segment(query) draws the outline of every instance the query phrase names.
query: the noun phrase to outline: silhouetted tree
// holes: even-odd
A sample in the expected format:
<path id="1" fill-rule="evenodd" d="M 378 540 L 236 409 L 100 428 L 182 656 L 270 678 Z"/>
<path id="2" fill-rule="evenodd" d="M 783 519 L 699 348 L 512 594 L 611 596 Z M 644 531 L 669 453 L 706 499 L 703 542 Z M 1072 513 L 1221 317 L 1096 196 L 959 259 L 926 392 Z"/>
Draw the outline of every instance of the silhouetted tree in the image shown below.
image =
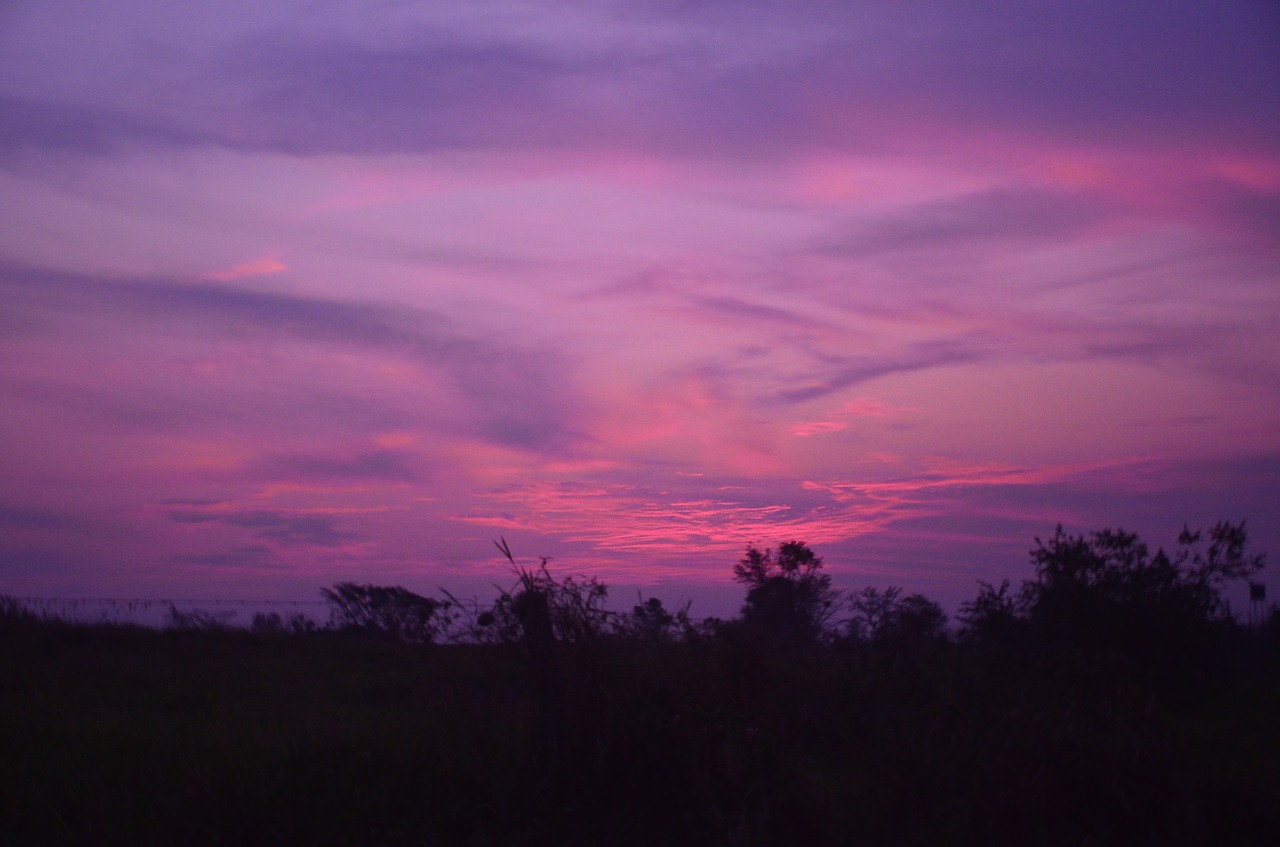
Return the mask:
<path id="1" fill-rule="evenodd" d="M 837 608 L 839 593 L 830 587 L 830 577 L 819 572 L 823 561 L 803 542 L 790 541 L 780 545 L 775 555 L 771 549 L 761 550 L 750 544 L 743 557 L 734 567 L 735 580 L 749 587 L 741 615 L 745 625 L 767 633 L 782 643 L 813 643 L 824 635 Z"/>
<path id="2" fill-rule="evenodd" d="M 886 624 L 878 634 L 878 640 L 884 643 L 902 646 L 920 646 L 947 641 L 947 617 L 939 604 L 918 593 L 902 597 Z"/>
<path id="3" fill-rule="evenodd" d="M 1233 580 L 1246 579 L 1263 567 L 1263 556 L 1247 554 L 1245 523 L 1218 522 L 1208 533 L 1208 547 L 1203 547 L 1204 535 L 1184 528 L 1179 537 L 1179 551 L 1172 559 L 1161 549 L 1153 555 L 1136 534 L 1105 528 L 1086 537 L 1066 534 L 1060 525 L 1048 542 L 1038 538 L 1031 554 L 1037 577 L 1023 586 L 1022 600 L 1035 633 L 1053 643 L 1089 648 L 1122 649 L 1154 656 L 1175 654 L 1201 642 L 1211 629 L 1230 620 L 1221 591 Z"/>
<path id="4" fill-rule="evenodd" d="M 921 594 L 902 596 L 900 587 L 891 586 L 883 591 L 869 587 L 854 595 L 850 600 L 851 617 L 848 623 L 847 636 L 851 642 L 906 647 L 946 641 L 946 616 L 939 605 Z"/>
<path id="5" fill-rule="evenodd" d="M 998 588 L 979 579 L 979 592 L 974 600 L 962 603 L 958 617 L 961 624 L 960 636 L 965 640 L 986 644 L 1011 644 L 1025 631 L 1026 622 L 1020 611 L 1018 599 L 1010 589 L 1010 581 L 1004 578 Z"/>
<path id="6" fill-rule="evenodd" d="M 847 634 L 851 640 L 867 642 L 872 641 L 891 616 L 901 591 L 901 587 L 891 586 L 883 591 L 870 586 L 853 595 L 850 599 L 851 617 L 847 625 Z"/>
<path id="7" fill-rule="evenodd" d="M 1200 598 L 1202 613 L 1208 616 L 1223 616 L 1228 613 L 1221 593 L 1227 584 L 1234 581 L 1247 581 L 1265 566 L 1265 554 L 1246 553 L 1247 535 L 1245 520 L 1236 524 L 1222 520 L 1208 531 L 1208 549 L 1201 549 L 1204 534 L 1199 530 L 1192 532 L 1186 525 L 1178 538 L 1180 549 L 1175 564 L 1184 569 L 1185 580 Z"/>
<path id="8" fill-rule="evenodd" d="M 629 615 L 621 616 L 615 624 L 615 631 L 623 637 L 634 638 L 649 642 L 666 642 L 686 634 L 692 625 L 688 615 L 688 604 L 674 613 L 667 610 L 660 598 L 652 597 L 646 601 L 635 606 Z"/>
<path id="9" fill-rule="evenodd" d="M 430 643 L 446 623 L 443 613 L 452 606 L 449 602 L 419 595 L 400 586 L 391 587 L 343 582 L 321 590 L 321 594 L 330 605 L 332 623 L 340 630 L 365 632 L 394 640 L 417 643 Z"/>

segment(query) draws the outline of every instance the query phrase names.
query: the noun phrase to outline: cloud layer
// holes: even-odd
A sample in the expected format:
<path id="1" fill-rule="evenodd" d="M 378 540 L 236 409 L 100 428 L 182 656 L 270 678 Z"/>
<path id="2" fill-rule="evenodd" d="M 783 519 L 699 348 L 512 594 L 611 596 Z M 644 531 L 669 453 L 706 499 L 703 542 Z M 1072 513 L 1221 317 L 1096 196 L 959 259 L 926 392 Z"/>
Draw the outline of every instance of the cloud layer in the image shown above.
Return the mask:
<path id="1" fill-rule="evenodd" d="M 1165 541 L 1182 524 L 1248 516 L 1261 546 L 1279 543 L 1280 442 L 1280 11 L 1265 2 L 966 4 L 494 2 L 390 5 L 198 3 L 181 8 L 138 0 L 83 9 L 70 2 L 7 3 L 0 19 L 0 492 L 0 591 L 139 593 L 179 584 L 234 596 L 306 595 L 339 578 L 488 586 L 494 576 L 491 535 L 631 586 L 669 583 L 725 614 L 737 601 L 714 595 L 742 545 L 805 538 L 825 553 L 840 583 L 908 582 L 954 603 L 979 579 L 1019 573 L 1030 538 L 1061 520 L 1080 530 L 1120 522 Z"/>

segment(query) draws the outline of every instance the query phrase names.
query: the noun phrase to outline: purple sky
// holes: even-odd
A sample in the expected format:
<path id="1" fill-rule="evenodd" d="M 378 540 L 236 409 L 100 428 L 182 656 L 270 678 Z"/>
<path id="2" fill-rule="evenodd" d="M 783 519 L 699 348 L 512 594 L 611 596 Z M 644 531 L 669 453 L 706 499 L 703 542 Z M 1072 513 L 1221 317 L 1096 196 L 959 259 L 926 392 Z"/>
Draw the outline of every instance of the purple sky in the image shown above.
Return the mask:
<path id="1" fill-rule="evenodd" d="M 897 584 L 954 605 L 975 593 L 975 579 L 1026 578 L 1032 536 L 1120 525 L 1168 546 L 1182 526 L 1247 517 L 1256 548 L 1280 555 L 1280 6 L 1272 2 L 627 2 L 307 3 L 9 0 L 0 14 L 0 594 L 308 599 L 338 579 L 485 595 L 511 578 L 491 541 L 502 534 L 522 556 L 551 555 L 558 571 L 596 573 L 625 605 L 642 589 L 703 614 L 733 614 L 742 598 L 729 570 L 748 542 L 810 541 L 842 588 Z"/>

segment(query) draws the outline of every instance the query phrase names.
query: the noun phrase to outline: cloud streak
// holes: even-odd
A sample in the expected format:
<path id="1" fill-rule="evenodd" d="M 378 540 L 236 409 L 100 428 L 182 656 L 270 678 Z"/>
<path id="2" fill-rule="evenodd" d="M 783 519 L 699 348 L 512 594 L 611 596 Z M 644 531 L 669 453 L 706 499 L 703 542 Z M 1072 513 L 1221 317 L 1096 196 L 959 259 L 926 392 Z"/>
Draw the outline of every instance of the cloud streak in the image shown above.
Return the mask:
<path id="1" fill-rule="evenodd" d="M 169 519 L 180 524 L 215 524 L 247 530 L 250 535 L 287 547 L 303 546 L 335 547 L 355 537 L 336 529 L 333 519 L 320 515 L 300 514 L 271 510 L 227 510 L 216 506 L 202 509 L 174 508 L 169 513 Z"/>
<path id="2" fill-rule="evenodd" d="M 323 344 L 389 356 L 441 373 L 472 408 L 454 426 L 473 426 L 478 436 L 529 449 L 562 450 L 575 436 L 572 427 L 574 397 L 554 375 L 567 369 L 558 356 L 468 337 L 443 316 L 418 310 L 246 289 L 219 283 L 187 283 L 156 279 L 100 278 L 14 265 L 0 267 L 0 289 L 17 310 L 25 311 L 31 322 L 64 320 L 74 313 L 110 332 L 123 320 L 134 330 L 141 324 L 163 335 L 196 330 L 197 338 L 241 343 L 248 340 L 274 345 Z M 134 399 L 114 400 L 100 394 L 85 396 L 85 405 L 105 409 L 118 402 L 133 407 Z M 134 418 L 134 412 L 121 410 L 117 418 Z M 68 399 L 82 393 L 72 388 Z"/>
<path id="3" fill-rule="evenodd" d="M 1275 133 L 1280 75 L 1274 43 L 1261 35 L 1280 27 L 1274 8 L 1262 3 L 1234 3 L 1228 16 L 1212 4 L 1188 3 L 1171 10 L 1151 4 L 1055 4 L 1014 12 L 997 3 L 968 4 L 963 11 L 941 2 L 904 7 L 892 3 L 809 4 L 802 10 L 773 3 L 676 10 L 663 3 L 640 4 L 627 15 L 598 14 L 581 30 L 542 25 L 497 30 L 482 3 L 451 21 L 426 21 L 353 37 L 301 31 L 284 14 L 275 26 L 212 29 L 220 50 L 185 50 L 184 64 L 151 69 L 170 83 L 128 81 L 100 107 L 65 102 L 71 88 L 43 100 L 10 92 L 4 147 L 96 151 L 139 141 L 162 145 L 217 144 L 232 149 L 306 154 L 531 148 L 580 152 L 628 148 L 683 155 L 774 156 L 816 145 L 883 152 L 886 145 L 930 145 L 929 139 L 996 131 L 1129 145 L 1152 138 L 1209 145 L 1223 138 L 1264 150 Z M 117 62 L 134 58 L 106 42 L 85 47 Z M 523 9 L 527 21 L 542 17 L 531 5 Z"/>

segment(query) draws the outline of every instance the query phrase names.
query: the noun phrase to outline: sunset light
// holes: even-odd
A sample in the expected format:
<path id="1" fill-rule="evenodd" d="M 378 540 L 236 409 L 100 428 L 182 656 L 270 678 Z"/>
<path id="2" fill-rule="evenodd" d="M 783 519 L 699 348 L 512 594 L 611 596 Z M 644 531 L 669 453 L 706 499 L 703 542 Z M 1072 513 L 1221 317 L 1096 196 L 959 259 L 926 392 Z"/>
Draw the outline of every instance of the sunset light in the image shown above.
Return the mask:
<path id="1" fill-rule="evenodd" d="M 1034 536 L 1120 525 L 1167 547 L 1182 526 L 1246 519 L 1254 548 L 1280 553 L 1280 20 L 1272 3 L 1108 4 L 493 2 L 403 4 L 56 2 L 6 4 L 0 26 L 0 594 L 315 600 L 319 588 L 344 579 L 484 595 L 510 574 L 493 541 L 566 572 L 599 575 L 623 606 L 642 588 L 703 615 L 734 614 L 743 598 L 729 571 L 747 545 L 804 540 L 823 557 L 837 589 L 900 585 L 956 608 L 982 580 L 1025 577 Z"/>

